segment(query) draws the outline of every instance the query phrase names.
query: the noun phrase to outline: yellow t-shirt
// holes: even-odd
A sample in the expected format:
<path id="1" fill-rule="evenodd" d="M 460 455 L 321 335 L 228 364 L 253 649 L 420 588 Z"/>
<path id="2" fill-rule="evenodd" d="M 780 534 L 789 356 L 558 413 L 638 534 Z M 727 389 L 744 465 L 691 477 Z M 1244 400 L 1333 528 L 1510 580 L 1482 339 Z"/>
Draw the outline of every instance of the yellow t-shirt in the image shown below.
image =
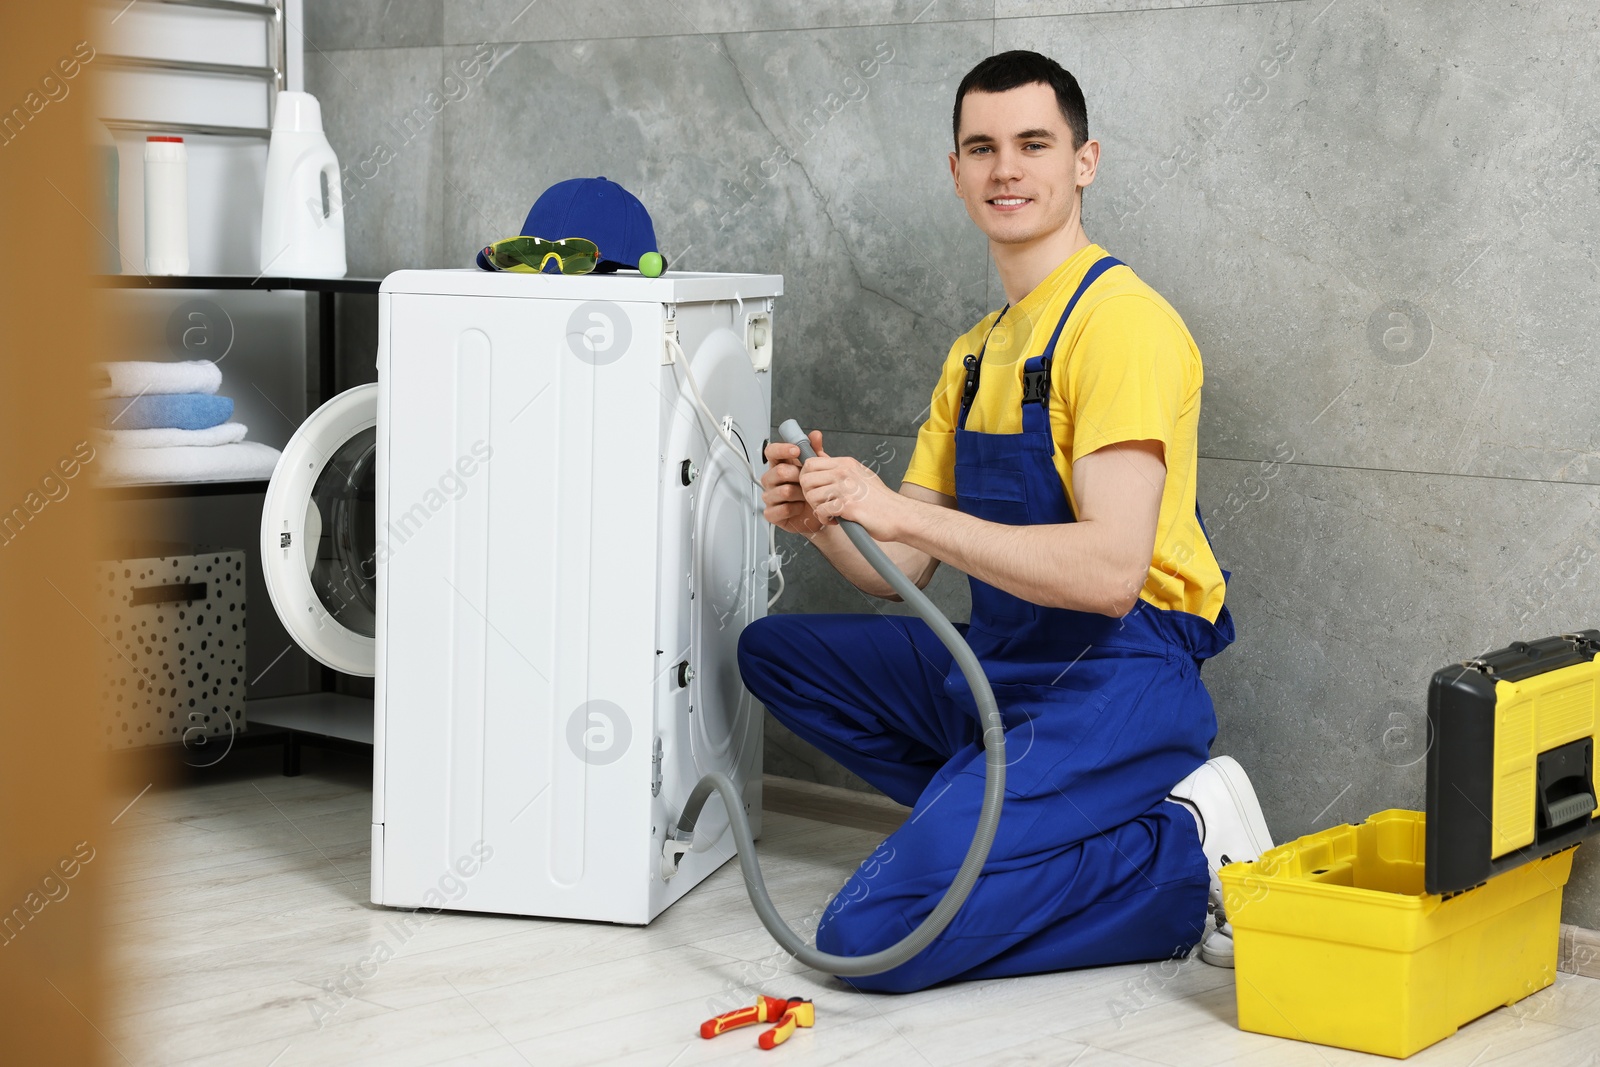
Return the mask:
<path id="1" fill-rule="evenodd" d="M 1122 265 L 1106 271 L 1082 297 L 1058 340 L 1052 365 L 1049 413 L 1056 448 L 1054 461 L 1075 515 L 1071 471 L 1073 461 L 1108 445 L 1135 440 L 1161 441 L 1167 470 L 1152 560 L 1140 598 L 1159 608 L 1181 610 L 1215 621 L 1225 598 L 1222 572 L 1200 527 L 1195 512 L 1197 433 L 1203 372 L 1200 353 L 1178 313 L 1130 269 Z M 955 431 L 965 379 L 964 357 L 978 353 L 987 335 L 979 386 L 965 428 L 984 433 L 1011 434 L 1022 432 L 1022 375 L 1026 359 L 1043 353 L 1065 307 L 1090 267 L 1108 253 L 1092 244 L 1063 263 L 996 323 L 999 313 L 991 313 L 952 345 L 904 480 L 955 497 Z"/>

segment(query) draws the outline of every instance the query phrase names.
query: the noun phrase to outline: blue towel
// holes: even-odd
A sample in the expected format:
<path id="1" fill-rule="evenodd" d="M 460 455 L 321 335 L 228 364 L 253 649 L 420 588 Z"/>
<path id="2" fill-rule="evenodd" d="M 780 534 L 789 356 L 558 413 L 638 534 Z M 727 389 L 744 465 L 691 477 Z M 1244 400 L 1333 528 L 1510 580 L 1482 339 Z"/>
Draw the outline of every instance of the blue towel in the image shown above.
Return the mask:
<path id="1" fill-rule="evenodd" d="M 147 394 L 135 398 L 114 397 L 99 401 L 101 424 L 104 428 L 116 430 L 167 428 L 194 430 L 205 429 L 228 422 L 234 412 L 231 398 L 199 393 Z"/>

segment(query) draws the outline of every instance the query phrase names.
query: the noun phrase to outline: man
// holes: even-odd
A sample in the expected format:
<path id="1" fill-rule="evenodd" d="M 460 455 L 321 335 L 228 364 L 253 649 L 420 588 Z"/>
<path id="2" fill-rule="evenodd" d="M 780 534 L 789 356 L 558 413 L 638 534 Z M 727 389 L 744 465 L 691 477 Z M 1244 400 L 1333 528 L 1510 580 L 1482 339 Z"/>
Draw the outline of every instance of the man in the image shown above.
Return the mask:
<path id="1" fill-rule="evenodd" d="M 767 520 L 810 539 L 844 576 L 871 595 L 893 595 L 835 523 L 858 521 L 919 586 L 945 561 L 970 575 L 973 605 L 966 637 L 985 666 L 1005 720 L 1008 764 L 1004 815 L 983 875 L 950 927 L 910 963 L 851 984 L 863 989 L 906 992 L 936 983 L 1186 955 L 1206 932 L 1208 887 L 1217 923 L 1201 949 L 1207 961 L 1231 966 L 1232 944 L 1214 871 L 1226 860 L 1251 859 L 1272 844 L 1247 776 L 1230 758 L 1206 761 L 1216 721 L 1198 666 L 1233 640 L 1224 581 L 1195 509 L 1196 440 L 1203 366 L 1179 315 L 1156 293 L 1087 238 L 1081 220 L 1082 191 L 1095 180 L 1100 145 L 1088 137 L 1085 100 L 1072 74 L 1038 53 L 1013 51 L 984 60 L 957 89 L 950 166 L 956 192 L 988 243 L 1008 300 L 953 345 L 898 494 L 855 459 L 826 455 L 820 433 L 810 435 L 819 457 L 800 466 L 795 445 L 769 445 L 763 485 Z M 782 723 L 914 812 L 836 896 L 816 931 L 820 949 L 855 956 L 899 940 L 934 908 L 961 862 L 981 805 L 984 773 L 980 728 L 970 691 L 950 655 L 919 619 L 867 614 L 770 617 L 745 630 L 739 660 L 747 686 Z"/>

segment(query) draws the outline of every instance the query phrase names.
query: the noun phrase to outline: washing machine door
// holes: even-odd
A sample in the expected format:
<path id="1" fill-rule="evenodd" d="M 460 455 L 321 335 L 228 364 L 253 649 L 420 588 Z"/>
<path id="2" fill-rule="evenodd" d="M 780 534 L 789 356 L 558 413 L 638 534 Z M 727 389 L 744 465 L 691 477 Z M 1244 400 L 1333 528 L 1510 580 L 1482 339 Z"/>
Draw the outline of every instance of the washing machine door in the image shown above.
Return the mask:
<path id="1" fill-rule="evenodd" d="M 321 406 L 300 426 L 283 451 L 267 490 L 262 519 L 260 553 L 270 599 L 286 629 L 299 646 L 320 663 L 346 674 L 371 677 L 374 673 L 376 605 L 376 478 L 378 385 L 369 384 L 346 391 Z"/>

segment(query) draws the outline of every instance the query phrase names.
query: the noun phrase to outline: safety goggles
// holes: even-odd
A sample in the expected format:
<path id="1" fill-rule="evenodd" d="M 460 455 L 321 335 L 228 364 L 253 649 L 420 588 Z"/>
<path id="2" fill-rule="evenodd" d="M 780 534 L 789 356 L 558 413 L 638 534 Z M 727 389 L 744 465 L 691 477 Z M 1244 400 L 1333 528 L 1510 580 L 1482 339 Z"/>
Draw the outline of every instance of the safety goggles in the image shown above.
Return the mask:
<path id="1" fill-rule="evenodd" d="M 553 258 L 563 275 L 581 275 L 594 271 L 601 255 L 594 242 L 581 238 L 569 238 L 553 241 L 531 236 L 519 236 L 496 241 L 482 250 L 482 256 L 495 270 L 530 273 L 541 273 Z"/>

